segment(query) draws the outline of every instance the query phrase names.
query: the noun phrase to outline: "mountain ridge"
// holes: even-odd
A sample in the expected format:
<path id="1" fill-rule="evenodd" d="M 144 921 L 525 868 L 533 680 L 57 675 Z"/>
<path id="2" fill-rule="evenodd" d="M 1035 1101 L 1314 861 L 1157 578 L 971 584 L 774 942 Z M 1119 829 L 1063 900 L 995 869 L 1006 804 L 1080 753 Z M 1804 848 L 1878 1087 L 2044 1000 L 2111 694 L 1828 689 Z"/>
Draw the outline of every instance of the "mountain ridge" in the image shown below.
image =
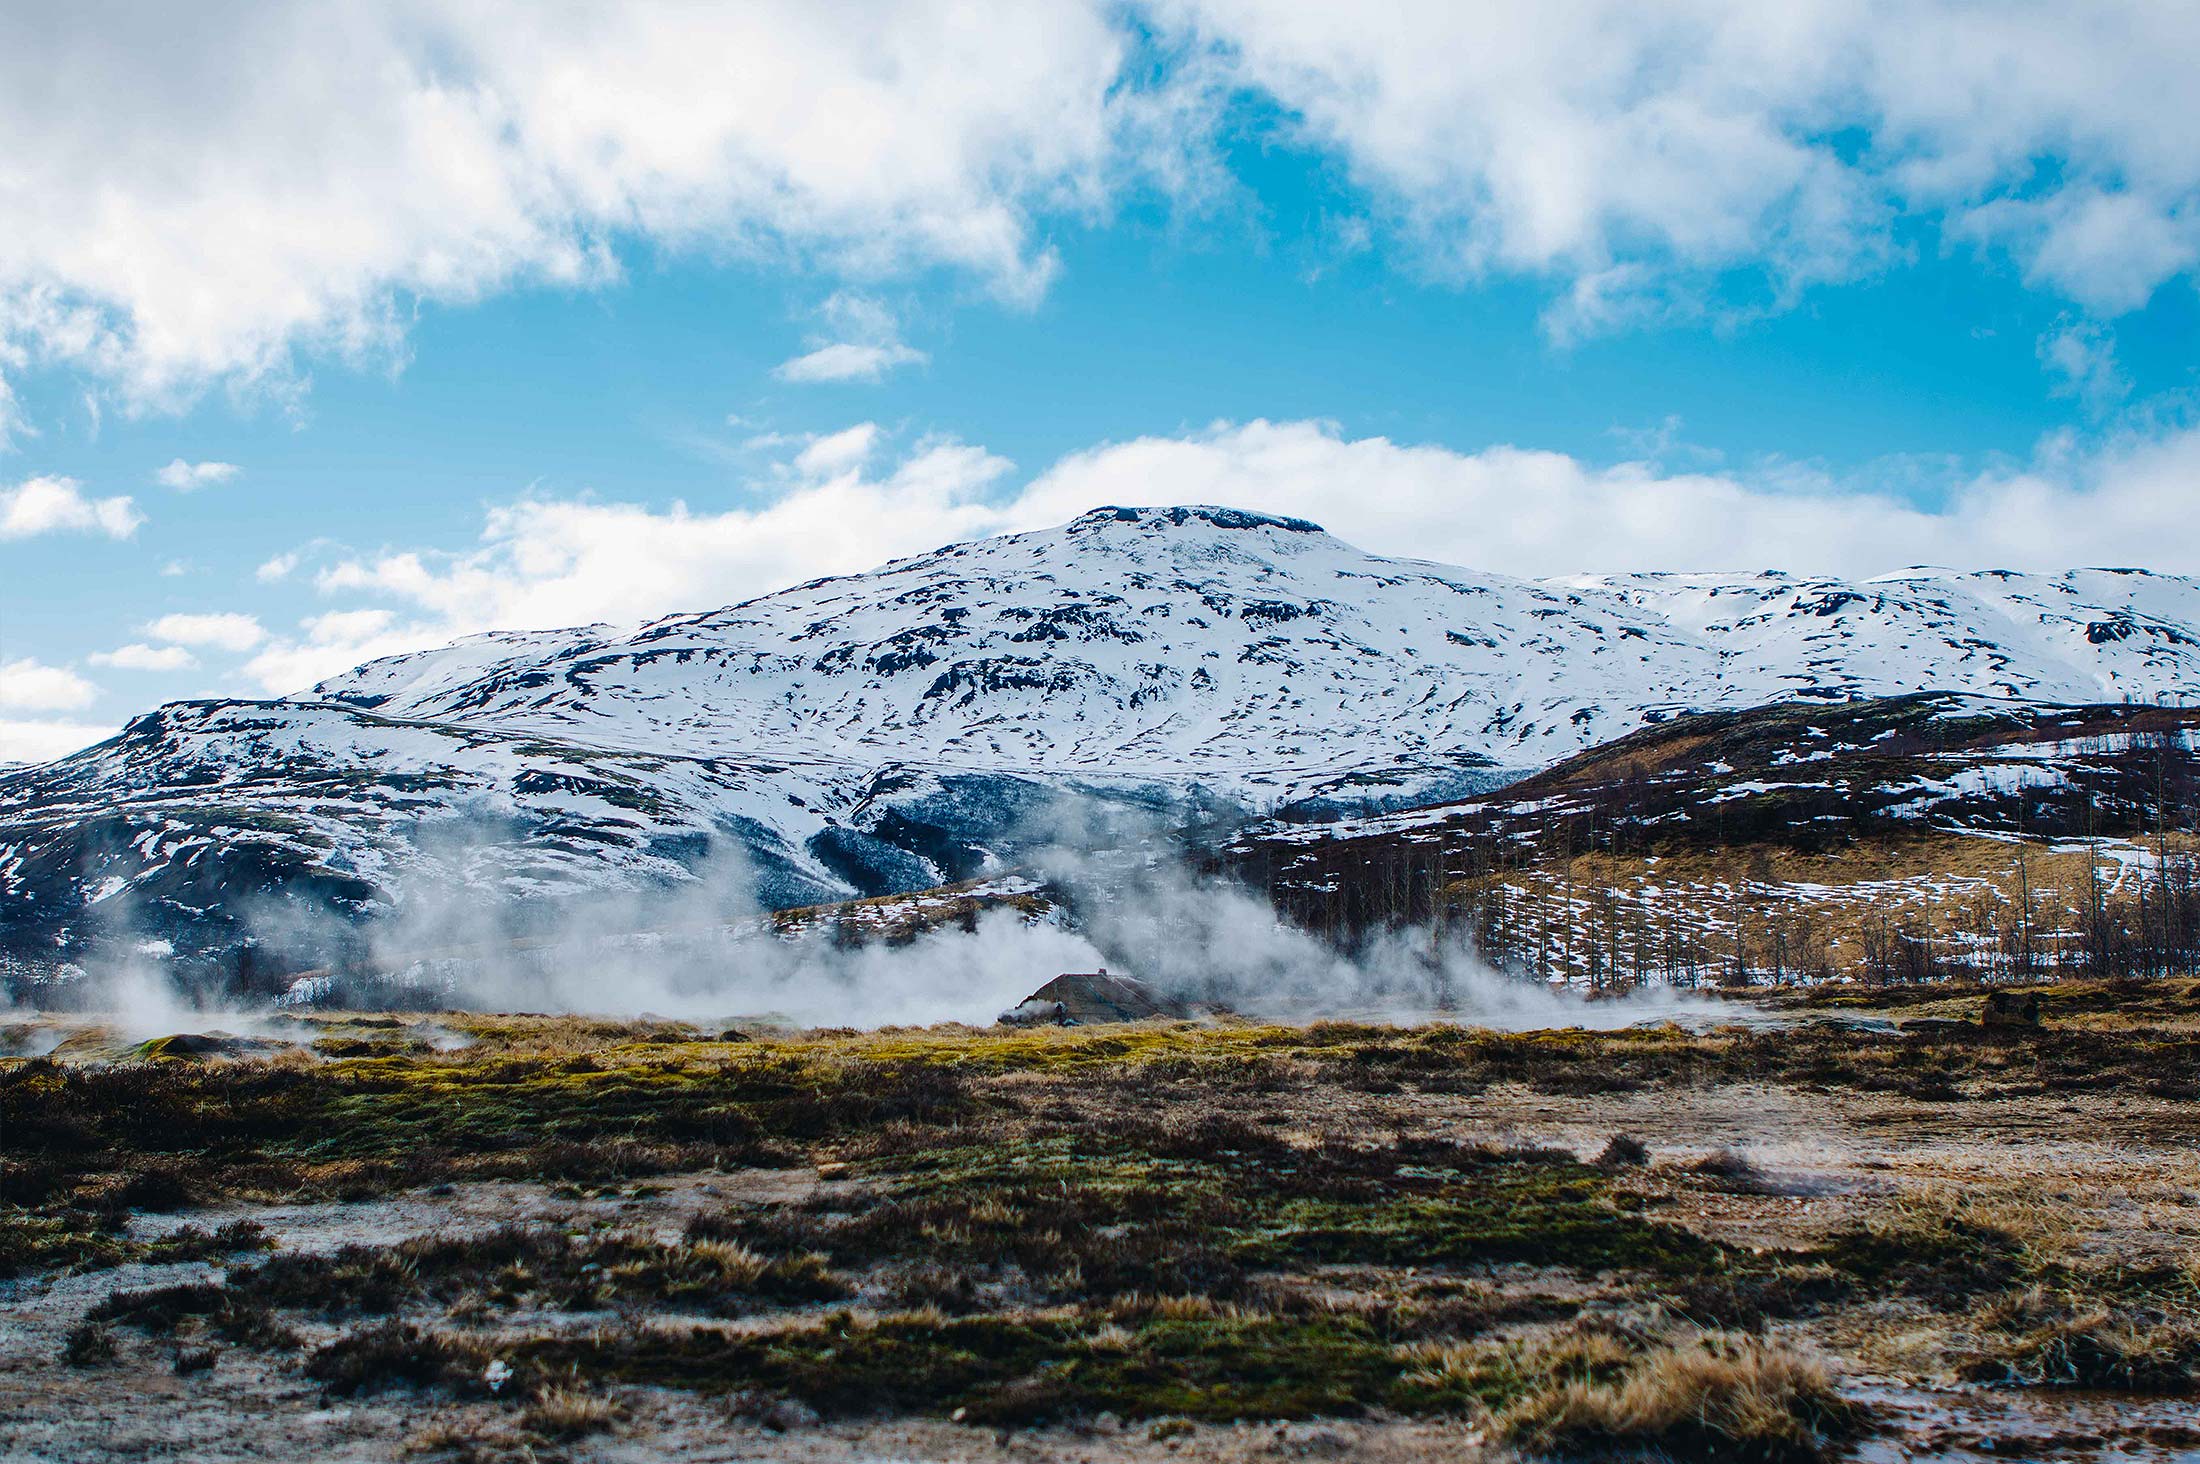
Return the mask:
<path id="1" fill-rule="evenodd" d="M 403 906 L 424 886 L 523 901 L 679 882 L 713 849 L 738 849 L 766 906 L 924 887 L 994 869 L 1088 798 L 1220 815 L 1409 807 L 1472 795 L 1681 712 L 1933 691 L 2041 703 L 2200 698 L 2200 581 L 2139 571 L 1911 571 L 1866 582 L 1770 573 L 1588 575 L 1534 580 L 1364 554 L 1308 521 L 1215 506 L 1108 507 L 1052 529 L 963 543 L 639 627 L 491 633 L 358 667 L 295 698 L 175 703 L 134 720 L 116 739 L 42 767 L 0 775 L 0 948 L 49 956 L 134 937 L 211 950 L 247 939 L 268 908 L 372 920 Z"/>

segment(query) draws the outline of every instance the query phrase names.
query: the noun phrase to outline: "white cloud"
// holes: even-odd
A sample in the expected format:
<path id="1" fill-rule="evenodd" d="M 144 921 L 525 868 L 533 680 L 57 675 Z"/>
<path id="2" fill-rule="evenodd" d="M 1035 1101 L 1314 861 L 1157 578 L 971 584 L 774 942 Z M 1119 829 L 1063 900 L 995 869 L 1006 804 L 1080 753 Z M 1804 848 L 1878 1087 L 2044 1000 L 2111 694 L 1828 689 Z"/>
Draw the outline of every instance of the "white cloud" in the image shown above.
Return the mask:
<path id="1" fill-rule="evenodd" d="M 1354 8 L 1286 0 L 1165 0 L 1159 12 L 1209 42 L 1214 64 L 1234 82 L 1279 99 L 1309 143 L 1338 152 L 1440 271 L 1548 273 L 1564 283 L 1551 325 L 1561 336 L 1624 324 L 1672 305 L 1678 280 L 1703 295 L 1726 269 L 1756 270 L 1775 304 L 1811 283 L 1874 269 L 1897 250 L 1891 223 L 1903 215 L 1952 218 L 1956 234 L 2012 247 L 2036 279 L 2103 313 L 2130 309 L 2200 257 L 2200 98 L 2189 79 L 2200 46 L 2200 9 L 2139 0 L 1980 7 L 1957 0 L 1811 0 L 1771 6 L 1736 0 L 1680 5 L 1595 0 L 1563 5 L 1492 7 L 1423 0 Z"/>
<path id="2" fill-rule="evenodd" d="M 164 615 L 148 624 L 145 629 L 156 639 L 180 645 L 204 647 L 233 652 L 250 650 L 264 639 L 265 632 L 254 615 L 232 612 Z"/>
<path id="3" fill-rule="evenodd" d="M 2080 187 L 2059 190 L 2039 199 L 1998 199 L 1980 206 L 1963 220 L 1963 231 L 1975 237 L 2010 244 L 2027 260 L 2030 282 L 2055 288 L 2092 311 L 2111 316 L 2142 307 L 2164 280 L 2189 272 L 2200 259 L 2200 202 L 2188 187 L 2183 197 L 2160 200 L 2128 191 Z"/>
<path id="4" fill-rule="evenodd" d="M 112 726 L 43 719 L 18 720 L 0 719 L 0 764 L 47 762 L 113 735 L 117 729 Z"/>
<path id="5" fill-rule="evenodd" d="M 1859 483 L 1775 465 L 1755 474 L 1665 473 L 1644 462 L 1599 467 L 1560 453 L 1501 445 L 1469 453 L 1375 437 L 1348 439 L 1326 424 L 1249 422 L 1181 438 L 1145 438 L 1071 455 L 1033 482 L 1008 511 L 1018 528 L 1056 522 L 1101 503 L 1218 503 L 1307 517 L 1364 548 L 1512 574 L 1784 568 L 1865 577 L 1920 563 L 2050 570 L 2104 562 L 2200 573 L 2200 521 L 2184 509 L 2200 476 L 2200 428 L 2126 441 L 2092 456 L 2076 456 L 2051 446 L 2031 467 L 1980 472 L 1951 485 L 1943 508 L 1929 509 Z"/>
<path id="6" fill-rule="evenodd" d="M 920 364 L 930 360 L 926 353 L 901 343 L 883 344 L 840 343 L 828 344 L 779 364 L 771 373 L 778 379 L 792 383 L 877 382 L 889 371 L 901 365 Z"/>
<path id="7" fill-rule="evenodd" d="M 25 538 L 55 532 L 94 532 L 118 539 L 130 537 L 144 520 L 127 495 L 98 499 L 86 498 L 79 484 L 69 477 L 34 477 L 12 487 L 0 487 L 0 540 Z"/>
<path id="8" fill-rule="evenodd" d="M 294 550 L 273 555 L 255 569 L 255 578 L 264 583 L 281 581 L 295 571 L 303 556 Z"/>
<path id="9" fill-rule="evenodd" d="M 462 303 L 528 281 L 590 285 L 617 277 L 627 243 L 815 264 L 848 277 L 873 278 L 944 266 L 1012 301 L 1036 298 L 1057 267 L 1034 227 L 1037 215 L 1096 210 L 1126 158 L 1117 136 L 1135 122 L 1139 88 L 1122 85 L 1126 37 L 1099 0 L 933 0 L 857 12 L 787 0 L 723 7 L 586 8 L 415 0 L 339 9 L 270 0 L 182 10 L 151 6 L 123 26 L 21 6 L 0 10 L 0 214 L 0 344 L 89 372 L 136 408 L 178 405 L 213 381 L 277 381 L 296 372 L 296 349 L 385 358 L 400 341 L 414 299 Z"/>
<path id="10" fill-rule="evenodd" d="M 159 484 L 181 492 L 189 492 L 208 485 L 229 481 L 241 471 L 237 465 L 224 462 L 212 461 L 192 463 L 178 457 L 157 471 L 154 476 Z"/>
<path id="11" fill-rule="evenodd" d="M 159 572 L 162 577 L 181 577 L 189 573 L 191 568 L 188 562 L 180 559 L 170 559 L 162 564 Z"/>
<path id="12" fill-rule="evenodd" d="M 124 645 L 108 652 L 95 652 L 87 658 L 96 665 L 128 670 L 167 672 L 194 669 L 198 663 L 190 651 L 181 645 L 154 646 L 141 642 Z"/>
<path id="13" fill-rule="evenodd" d="M 1563 338 L 1702 309 L 1739 272 L 1761 305 L 1879 266 L 1907 249 L 1898 220 L 2012 251 L 2033 280 L 2104 316 L 2129 309 L 2200 261 L 2200 8 L 2148 0 L 2065 0 L 1983 8 L 1966 0 L 1716 0 L 1491 6 L 1415 0 L 1362 8 L 1286 0 L 938 0 L 857 10 L 780 0 L 729 7 L 571 7 L 408 0 L 333 10 L 299 0 L 141 8 L 122 26 L 34 5 L 0 11 L 0 367 L 73 367 L 136 410 L 182 404 L 214 381 L 274 387 L 299 378 L 304 353 L 395 360 L 417 301 L 464 303 L 526 283 L 596 284 L 618 277 L 622 250 L 733 254 L 869 282 L 942 268 L 1013 300 L 1035 300 L 1058 267 L 1043 237 L 1057 217 L 1103 218 L 1133 185 L 1198 194 L 1215 184 L 1223 100 L 1247 92 L 1266 105 L 1229 111 L 1232 128 L 1274 114 L 1296 140 L 1340 158 L 1378 224 L 1442 274 L 1525 273 L 1552 281 L 1551 331 Z M 913 361 L 890 339 L 835 333 L 787 366 L 802 380 Z M 0 381 L 0 424 L 27 430 Z"/>
<path id="14" fill-rule="evenodd" d="M 382 608 L 330 612 L 306 619 L 302 624 L 309 640 L 318 645 L 347 645 L 371 640 L 387 634 L 395 618 L 391 612 Z"/>
<path id="15" fill-rule="evenodd" d="M 29 657 L 0 663 L 0 708 L 36 711 L 72 711 L 89 706 L 99 695 L 99 687 L 67 668 L 47 665 Z"/>
<path id="16" fill-rule="evenodd" d="M 875 444 L 876 428 L 867 424 L 815 442 L 799 457 L 791 485 L 764 506 L 700 513 L 679 502 L 661 512 L 636 504 L 529 500 L 490 510 L 480 544 L 461 553 L 407 552 L 339 563 L 316 577 L 323 592 L 379 595 L 412 605 L 425 618 L 405 630 L 413 646 L 491 627 L 539 627 L 593 621 L 634 622 L 673 610 L 737 602 L 816 575 L 862 571 L 893 557 L 997 530 L 1004 515 L 981 496 L 1010 469 L 1006 461 L 972 446 L 946 441 L 924 442 L 882 477 L 860 471 Z"/>

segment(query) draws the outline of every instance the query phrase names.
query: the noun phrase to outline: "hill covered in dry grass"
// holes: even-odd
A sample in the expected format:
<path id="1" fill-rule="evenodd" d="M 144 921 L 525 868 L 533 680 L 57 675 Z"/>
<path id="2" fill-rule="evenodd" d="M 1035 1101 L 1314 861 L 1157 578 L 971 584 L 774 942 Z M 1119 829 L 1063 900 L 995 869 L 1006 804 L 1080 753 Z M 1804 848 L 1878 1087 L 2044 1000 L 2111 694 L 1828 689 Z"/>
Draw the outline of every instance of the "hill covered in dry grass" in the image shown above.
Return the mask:
<path id="1" fill-rule="evenodd" d="M 1781 706 L 1677 718 L 1580 755 L 1490 797 L 1367 820 L 1258 826 L 1227 850 L 1226 867 L 1270 893 L 1294 921 L 1342 936 L 1401 919 L 1464 926 L 1490 958 L 1517 971 L 1596 986 L 1852 976 L 1887 982 L 1949 976 L 2031 977 L 2052 971 L 2154 974 L 2191 969 L 2200 953 L 2199 710 L 2118 705 L 2045 709 L 1924 694 L 1876 701 Z"/>

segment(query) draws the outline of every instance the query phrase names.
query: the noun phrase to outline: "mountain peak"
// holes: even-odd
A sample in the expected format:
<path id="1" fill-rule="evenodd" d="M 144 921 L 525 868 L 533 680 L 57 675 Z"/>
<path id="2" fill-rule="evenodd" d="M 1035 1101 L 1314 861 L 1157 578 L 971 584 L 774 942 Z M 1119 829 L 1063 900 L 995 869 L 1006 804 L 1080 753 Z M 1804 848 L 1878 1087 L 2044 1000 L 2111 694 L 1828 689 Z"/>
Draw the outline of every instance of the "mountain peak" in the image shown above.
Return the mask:
<path id="1" fill-rule="evenodd" d="M 1215 505 L 1152 506 L 1148 507 L 1107 505 L 1087 511 L 1067 526 L 1071 534 L 1125 523 L 1150 528 L 1185 527 L 1196 522 L 1224 530 L 1274 528 L 1293 533 L 1320 534 L 1325 532 L 1320 525 L 1307 520 Z"/>

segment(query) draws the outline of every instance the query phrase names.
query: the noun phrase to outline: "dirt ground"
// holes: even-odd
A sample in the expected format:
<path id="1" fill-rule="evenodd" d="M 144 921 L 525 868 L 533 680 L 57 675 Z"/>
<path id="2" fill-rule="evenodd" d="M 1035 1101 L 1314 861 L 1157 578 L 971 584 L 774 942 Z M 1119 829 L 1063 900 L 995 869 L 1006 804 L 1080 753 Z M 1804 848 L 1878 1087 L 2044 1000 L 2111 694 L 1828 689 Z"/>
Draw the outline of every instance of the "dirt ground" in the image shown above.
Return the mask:
<path id="1" fill-rule="evenodd" d="M 1954 1097 L 1920 1097 L 1825 1066 L 1750 1076 L 1700 1069 L 1590 1092 L 1532 1069 L 1474 1082 L 1430 1081 L 1427 1063 L 1364 1079 L 1400 1043 L 1378 1031 L 1354 1040 L 1378 1056 L 1351 1069 L 1293 1048 L 1257 1085 L 1184 1101 L 1199 1079 L 1181 1067 L 1215 1040 L 1181 1027 L 1159 1048 L 1112 1055 L 1070 1046 L 1081 1066 L 986 1062 L 978 1089 L 1005 1112 L 1002 1145 L 1077 1127 L 1082 1115 L 1195 1101 L 1262 1126 L 1285 1145 L 1370 1142 L 1387 1133 L 1501 1152 L 1563 1150 L 1590 1165 L 1618 1134 L 1640 1141 L 1645 1161 L 1613 1169 L 1598 1202 L 1716 1244 L 1730 1272 L 1770 1258 L 1829 1256 L 1841 1236 L 1888 1233 L 1897 1218 L 1932 1214 L 1957 1249 L 1934 1259 L 1953 1291 L 1932 1292 L 1906 1257 L 1883 1273 L 1856 1272 L 1825 1300 L 1720 1321 L 1823 1364 L 1871 1422 L 1824 1452 L 1862 1459 L 2200 1459 L 2200 1407 L 2175 1381 L 2134 1387 L 1963 1380 L 2034 1323 L 2009 1319 L 2053 1288 L 2066 1317 L 2107 1308 L 2124 1338 L 2148 1316 L 2156 1351 L 2186 1345 L 2175 1314 L 2200 1280 L 2200 1108 L 2179 1082 L 2072 1087 L 2041 1068 L 2020 1082 L 1964 1053 L 1885 1048 L 1932 1080 L 1954 1073 Z M 210 1345 L 191 1319 L 166 1332 L 113 1327 L 111 1356 L 89 1365 L 65 1356 L 94 1308 L 113 1295 L 229 1279 L 259 1255 L 25 1266 L 0 1286 L 0 1460 L 561 1459 L 580 1461 L 1510 1459 L 1526 1448 L 1495 1406 L 1422 1413 L 1374 1404 L 1356 1417 L 1233 1418 L 1108 1410 L 985 1423 L 905 1409 L 830 1407 L 649 1377 L 650 1329 L 676 1321 L 759 1335 L 822 1318 L 886 1314 L 897 1268 L 925 1262 L 948 1229 L 917 1232 L 857 1276 L 847 1299 L 780 1305 L 709 1319 L 617 1298 L 599 1306 L 412 1296 L 395 1314 L 490 1340 L 626 1328 L 618 1376 L 528 1374 L 527 1387 L 596 1399 L 602 1415 L 565 1428 L 506 1393 L 433 1384 L 340 1390 L 308 1375 L 299 1360 L 357 1330 L 357 1317 L 293 1305 L 285 1346 Z M 524 1226 L 570 1235 L 641 1235 L 671 1247 L 726 1212 L 762 1236 L 776 1215 L 857 1214 L 911 1182 L 827 1135 L 804 1162 L 662 1169 L 641 1179 L 593 1183 L 459 1176 L 372 1193 L 271 1203 L 210 1186 L 183 1210 L 132 1209 L 118 1235 L 134 1245 L 250 1219 L 273 1257 L 332 1257 Z M 1493 1320 L 1458 1346 L 1490 1346 L 1562 1325 L 1664 1337 L 1700 1303 L 1680 1298 L 1683 1276 L 1433 1251 L 1425 1264 L 1361 1257 L 1284 1267 L 1299 1295 L 1365 1300 L 1468 1287 Z M 1011 1267 L 977 1310 L 1046 1317 L 1069 1305 Z M 1960 1237 L 1978 1234 L 2007 1247 L 2019 1272 L 1971 1290 Z M 1792 1030 L 1841 1051 L 1824 1014 L 1802 1010 Z M 990 1054 L 980 1033 L 956 1051 Z"/>

